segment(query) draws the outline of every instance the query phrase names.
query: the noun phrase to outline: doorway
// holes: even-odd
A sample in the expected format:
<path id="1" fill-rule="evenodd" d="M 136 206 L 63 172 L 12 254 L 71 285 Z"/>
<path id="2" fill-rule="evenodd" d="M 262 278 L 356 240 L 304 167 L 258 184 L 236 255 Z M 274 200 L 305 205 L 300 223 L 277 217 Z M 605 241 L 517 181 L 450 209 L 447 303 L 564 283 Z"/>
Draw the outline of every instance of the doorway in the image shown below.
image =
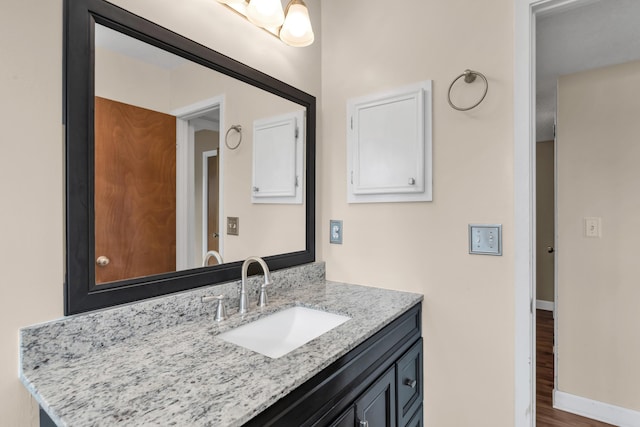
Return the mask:
<path id="1" fill-rule="evenodd" d="M 536 241 L 537 222 L 536 167 L 537 141 L 543 141 L 538 120 L 543 116 L 534 109 L 541 102 L 535 86 L 539 86 L 544 62 L 539 58 L 544 45 L 538 39 L 547 29 L 542 30 L 541 23 L 548 17 L 577 15 L 576 24 L 588 27 L 588 36 L 581 39 L 582 45 L 571 46 L 571 51 L 562 53 L 560 59 L 568 58 L 586 50 L 587 54 L 583 59 L 585 70 L 639 59 L 624 56 L 627 47 L 631 47 L 637 54 L 640 50 L 639 34 L 637 28 L 627 28 L 621 23 L 626 17 L 637 23 L 640 18 L 640 11 L 631 11 L 625 7 L 638 7 L 638 2 L 623 0 L 612 2 L 593 0 L 566 0 L 562 1 L 529 0 L 515 2 L 516 15 L 515 114 L 514 182 L 515 186 L 516 308 L 516 426 L 535 426 L 536 331 L 536 314 L 534 309 L 538 296 L 537 286 L 540 273 L 536 268 L 538 258 L 542 256 L 547 244 Z M 599 402 L 597 398 L 575 399 L 567 393 L 556 393 L 554 397 L 561 400 L 560 406 L 572 406 L 574 411 L 618 425 L 640 425 L 640 412 L 626 409 L 634 404 L 618 406 Z M 583 238 L 589 214 L 581 213 L 573 219 L 572 230 Z M 554 305 L 556 314 L 565 312 L 569 301 L 565 295 L 558 299 L 556 289 Z M 555 257 L 560 252 L 575 253 L 561 242 L 553 245 Z M 565 23 L 562 29 L 575 34 L 579 28 Z M 597 369 L 584 377 L 590 380 L 600 376 Z M 595 9 L 600 9 L 601 15 L 586 16 Z M 554 36 L 554 43 L 559 46 L 567 45 Z M 606 53 L 617 57 L 612 62 L 604 57 Z M 566 265 L 562 258 L 558 258 L 556 269 L 560 266 Z M 625 393 L 632 400 L 636 392 L 632 390 Z M 598 105 L 600 100 L 584 102 L 590 105 Z M 610 38 L 612 34 L 621 38 L 612 43 Z M 596 235 L 600 229 L 596 211 Z M 568 227 L 559 221 L 558 231 Z M 583 260 L 583 266 L 598 264 Z M 569 70 L 558 74 L 574 73 L 581 70 Z M 582 93 L 593 92 L 598 89 L 591 87 Z M 611 138 L 600 137 L 603 142 Z M 585 272 L 583 267 L 574 268 Z M 611 193 L 620 191 L 616 188 Z M 559 281 L 560 286 L 566 281 Z"/>

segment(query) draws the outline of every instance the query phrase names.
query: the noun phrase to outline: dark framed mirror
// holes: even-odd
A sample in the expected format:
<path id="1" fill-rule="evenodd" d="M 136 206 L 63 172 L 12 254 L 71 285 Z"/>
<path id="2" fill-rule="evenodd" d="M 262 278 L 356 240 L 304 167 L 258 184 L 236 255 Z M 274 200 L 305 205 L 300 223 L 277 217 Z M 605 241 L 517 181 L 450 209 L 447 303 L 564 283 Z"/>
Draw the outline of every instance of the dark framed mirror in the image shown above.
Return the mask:
<path id="1" fill-rule="evenodd" d="M 136 15 L 102 0 L 65 0 L 64 59 L 64 114 L 66 150 L 66 236 L 65 315 L 103 308 L 240 278 L 242 258 L 251 255 L 263 256 L 272 271 L 315 261 L 315 130 L 316 108 L 314 97 L 300 90 Z M 106 128 L 111 135 L 121 132 L 119 124 L 105 124 L 96 111 L 100 108 L 97 99 L 102 98 L 100 84 L 96 84 L 96 74 L 106 74 L 96 65 L 99 49 L 96 44 L 97 33 L 114 33 L 177 58 L 171 63 L 182 63 L 213 80 L 225 80 L 240 83 L 254 91 L 270 106 L 283 104 L 304 120 L 303 126 L 297 127 L 303 134 L 303 174 L 295 179 L 304 195 L 302 201 L 283 206 L 281 201 L 273 204 L 252 200 L 251 191 L 257 191 L 245 174 L 225 178 L 227 183 L 237 183 L 238 187 L 228 190 L 247 202 L 243 207 L 228 208 L 226 216 L 240 216 L 241 222 L 248 209 L 253 209 L 251 216 L 263 221 L 259 228 L 248 230 L 254 242 L 275 241 L 270 232 L 275 229 L 279 238 L 300 241 L 292 248 L 276 244 L 251 252 L 252 241 L 244 244 L 244 251 L 236 252 L 219 265 L 204 267 L 198 266 L 200 254 L 182 256 L 179 229 L 194 229 L 184 223 L 190 217 L 180 214 L 180 204 L 152 208 L 150 212 L 169 211 L 163 221 L 169 224 L 168 231 L 155 231 L 155 235 L 174 235 L 172 241 L 144 245 L 121 257 L 151 259 L 154 267 L 160 264 L 160 256 L 154 247 L 172 248 L 168 258 L 178 259 L 173 266 L 101 279 L 97 275 L 105 256 L 97 248 L 101 234 L 111 235 L 123 220 L 104 222 L 104 197 L 95 174 L 101 167 L 103 151 L 96 146 L 96 130 Z M 122 173 L 119 168 L 114 175 L 127 178 L 109 189 L 108 195 L 120 195 L 120 203 L 108 198 L 107 208 L 129 203 L 135 191 L 129 191 L 129 173 Z M 299 212 L 301 228 L 297 236 L 289 235 L 282 225 L 265 222 L 269 217 L 283 217 L 282 210 Z M 161 222 L 145 213 L 144 218 L 133 230 L 141 228 L 141 224 Z M 221 141 L 233 123 L 228 122 L 217 130 Z M 246 166 L 227 166 L 227 171 L 236 173 Z M 165 176 L 178 176 L 174 160 L 173 173 L 170 167 Z M 244 125 L 245 135 L 251 134 L 251 122 Z M 125 230 L 133 240 L 139 240 L 135 233 Z M 122 115 L 125 121 L 135 114 L 129 112 Z M 125 211 L 123 218 L 132 218 L 130 211 Z M 146 75 L 137 75 L 143 80 L 152 80 Z M 254 120 L 267 113 L 257 112 Z M 156 184 L 158 180 L 154 175 L 150 180 Z M 238 188 L 246 188 L 246 197 Z M 172 111 L 178 111 L 181 105 L 174 106 Z M 122 164 L 110 160 L 106 164 Z M 219 143 L 218 150 L 227 150 Z M 197 247 L 207 247 L 200 241 Z M 236 150 L 228 158 L 238 155 Z M 146 129 L 142 134 L 151 135 Z M 150 205 L 146 198 L 143 204 Z M 247 100 L 251 105 L 258 103 Z"/>

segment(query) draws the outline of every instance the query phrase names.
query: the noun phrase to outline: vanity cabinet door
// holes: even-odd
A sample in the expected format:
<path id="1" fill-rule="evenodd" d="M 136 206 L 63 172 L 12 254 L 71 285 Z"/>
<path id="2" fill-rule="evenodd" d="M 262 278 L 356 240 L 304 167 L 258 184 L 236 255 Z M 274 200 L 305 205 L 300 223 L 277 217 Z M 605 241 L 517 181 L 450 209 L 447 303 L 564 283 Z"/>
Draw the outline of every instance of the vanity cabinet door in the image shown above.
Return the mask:
<path id="1" fill-rule="evenodd" d="M 406 426 L 409 421 L 423 401 L 423 374 L 422 337 L 396 362 L 396 379 L 398 410 L 398 426 Z"/>
<path id="2" fill-rule="evenodd" d="M 355 423 L 355 408 L 352 406 L 346 411 L 335 421 L 329 427 L 354 427 Z"/>
<path id="3" fill-rule="evenodd" d="M 392 367 L 369 388 L 355 403 L 357 422 L 356 426 L 361 427 L 396 427 L 396 390 L 395 367 Z"/>
<path id="4" fill-rule="evenodd" d="M 411 419 L 406 425 L 405 427 L 424 427 L 423 418 L 423 410 L 422 406 L 419 406 L 418 409 Z"/>

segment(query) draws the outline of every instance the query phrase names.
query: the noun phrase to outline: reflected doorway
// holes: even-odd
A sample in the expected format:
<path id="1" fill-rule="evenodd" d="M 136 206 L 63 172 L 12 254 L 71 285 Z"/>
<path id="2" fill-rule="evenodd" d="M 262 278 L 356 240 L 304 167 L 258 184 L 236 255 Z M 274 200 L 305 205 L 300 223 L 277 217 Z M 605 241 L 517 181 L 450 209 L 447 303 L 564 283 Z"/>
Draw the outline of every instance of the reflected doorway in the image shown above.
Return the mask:
<path id="1" fill-rule="evenodd" d="M 224 242 L 220 233 L 224 207 L 222 195 L 223 181 L 223 151 L 221 147 L 221 123 L 223 122 L 224 96 L 219 96 L 184 107 L 175 112 L 177 119 L 177 231 L 178 265 L 184 268 L 202 267 L 205 254 L 210 250 L 215 250 L 224 258 Z M 207 265 L 217 265 L 216 258 L 211 258 Z"/>
<path id="2" fill-rule="evenodd" d="M 203 164 L 203 188 L 202 192 L 203 218 L 207 219 L 203 223 L 202 238 L 203 244 L 203 257 L 208 251 L 212 251 L 220 252 L 219 225 L 219 207 L 220 203 L 219 192 L 219 163 L 218 150 L 205 151 L 202 156 Z M 209 259 L 208 265 L 215 265 L 217 261 L 214 256 Z"/>

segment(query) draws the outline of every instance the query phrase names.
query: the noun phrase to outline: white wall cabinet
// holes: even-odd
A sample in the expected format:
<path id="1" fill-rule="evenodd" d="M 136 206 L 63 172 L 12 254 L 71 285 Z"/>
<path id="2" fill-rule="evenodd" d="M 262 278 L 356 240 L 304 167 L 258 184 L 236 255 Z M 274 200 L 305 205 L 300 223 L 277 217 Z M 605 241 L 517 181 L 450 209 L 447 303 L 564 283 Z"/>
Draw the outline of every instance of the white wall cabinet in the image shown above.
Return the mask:
<path id="1" fill-rule="evenodd" d="M 432 201 L 432 166 L 431 81 L 425 81 L 388 92 L 350 99 L 347 106 L 348 116 L 347 156 L 348 160 L 348 203 L 357 203 Z"/>
<path id="2" fill-rule="evenodd" d="M 303 142 L 304 130 L 304 110 L 292 113 L 254 121 L 253 129 L 253 162 L 252 203 L 292 204 L 301 204 L 303 200 L 303 158 L 304 146 Z"/>

